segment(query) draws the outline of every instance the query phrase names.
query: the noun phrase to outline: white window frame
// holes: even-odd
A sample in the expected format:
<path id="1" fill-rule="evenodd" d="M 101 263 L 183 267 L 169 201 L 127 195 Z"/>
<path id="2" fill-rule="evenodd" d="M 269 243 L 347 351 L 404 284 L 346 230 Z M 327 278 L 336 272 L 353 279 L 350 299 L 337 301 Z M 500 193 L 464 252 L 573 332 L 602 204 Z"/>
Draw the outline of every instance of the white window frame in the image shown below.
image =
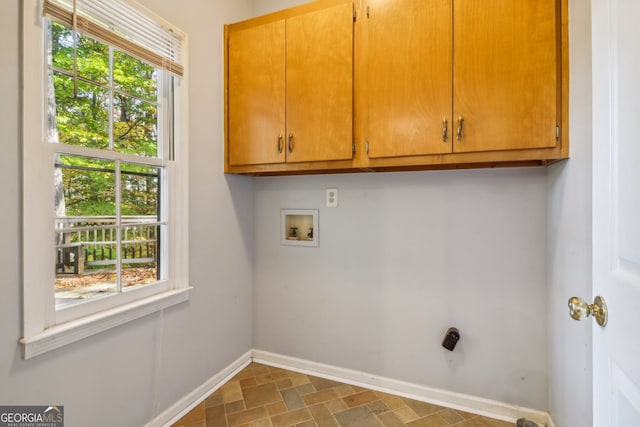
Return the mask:
<path id="1" fill-rule="evenodd" d="M 70 154 L 86 154 L 91 151 L 85 148 L 78 150 L 72 146 L 60 147 L 47 141 L 47 118 L 46 105 L 48 86 L 48 68 L 46 58 L 46 20 L 42 16 L 41 0 L 23 0 L 23 59 L 23 250 L 23 335 L 20 341 L 23 345 L 25 360 L 187 300 L 190 294 L 188 274 L 188 193 L 187 76 L 182 77 L 175 88 L 173 111 L 174 119 L 175 160 L 164 162 L 165 173 L 170 176 L 166 191 L 168 199 L 167 220 L 167 241 L 162 249 L 166 251 L 168 264 L 167 281 L 157 286 L 148 286 L 81 304 L 69 310 L 56 310 L 53 284 L 55 244 L 53 236 L 55 218 L 53 177 L 55 154 L 61 151 Z M 95 150 L 95 157 L 100 157 L 100 150 Z M 125 160 L 129 157 L 123 154 L 120 160 Z"/>

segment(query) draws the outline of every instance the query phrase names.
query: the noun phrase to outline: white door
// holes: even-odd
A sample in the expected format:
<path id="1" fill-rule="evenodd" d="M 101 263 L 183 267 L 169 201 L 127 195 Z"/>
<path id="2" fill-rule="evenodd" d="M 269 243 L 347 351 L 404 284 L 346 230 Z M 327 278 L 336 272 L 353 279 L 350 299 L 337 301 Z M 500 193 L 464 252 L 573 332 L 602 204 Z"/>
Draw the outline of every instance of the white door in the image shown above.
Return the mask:
<path id="1" fill-rule="evenodd" d="M 606 301 L 609 312 L 608 325 L 602 327 L 593 322 L 593 383 L 594 427 L 640 427 L 640 0 L 592 0 L 593 126 L 593 297 L 600 294 Z"/>

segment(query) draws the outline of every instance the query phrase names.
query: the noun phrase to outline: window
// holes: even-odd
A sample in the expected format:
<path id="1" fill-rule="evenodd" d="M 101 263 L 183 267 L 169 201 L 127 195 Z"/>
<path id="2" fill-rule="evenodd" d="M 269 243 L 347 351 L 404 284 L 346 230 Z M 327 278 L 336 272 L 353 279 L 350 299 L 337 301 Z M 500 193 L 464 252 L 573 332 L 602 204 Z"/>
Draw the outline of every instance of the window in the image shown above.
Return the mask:
<path id="1" fill-rule="evenodd" d="M 182 32 L 129 1 L 67 0 L 44 0 L 42 10 L 37 0 L 25 1 L 24 50 L 24 157 L 24 336 L 22 340 L 27 358 L 182 301 L 188 297 L 187 256 L 187 148 L 184 122 L 186 85 L 183 59 L 187 39 Z"/>

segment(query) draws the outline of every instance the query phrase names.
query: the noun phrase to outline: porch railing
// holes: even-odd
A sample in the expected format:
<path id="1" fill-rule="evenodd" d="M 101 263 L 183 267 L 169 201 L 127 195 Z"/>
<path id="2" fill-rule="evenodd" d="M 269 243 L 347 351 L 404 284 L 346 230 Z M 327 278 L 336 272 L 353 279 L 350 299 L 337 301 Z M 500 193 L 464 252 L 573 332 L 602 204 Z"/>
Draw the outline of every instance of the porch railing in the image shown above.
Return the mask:
<path id="1" fill-rule="evenodd" d="M 159 224 L 155 216 L 123 216 L 119 228 L 115 223 L 115 217 L 107 216 L 93 216 L 89 217 L 56 217 L 55 241 L 56 245 L 56 274 L 83 274 L 86 268 L 94 270 L 117 264 L 118 231 L 121 233 L 120 248 L 120 256 L 123 264 L 148 264 L 157 262 L 158 248 Z"/>

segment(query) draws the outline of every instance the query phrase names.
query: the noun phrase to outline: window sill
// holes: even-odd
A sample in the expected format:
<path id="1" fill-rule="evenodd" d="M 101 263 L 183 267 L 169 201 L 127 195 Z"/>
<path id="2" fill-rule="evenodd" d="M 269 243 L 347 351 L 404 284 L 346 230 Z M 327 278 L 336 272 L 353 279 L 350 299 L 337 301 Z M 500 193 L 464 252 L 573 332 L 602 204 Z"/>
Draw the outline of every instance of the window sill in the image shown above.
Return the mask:
<path id="1" fill-rule="evenodd" d="M 51 327 L 33 336 L 21 338 L 20 342 L 23 346 L 23 356 L 25 360 L 29 359 L 104 331 L 188 300 L 192 287 L 188 287 L 169 291 L 101 312 Z"/>

